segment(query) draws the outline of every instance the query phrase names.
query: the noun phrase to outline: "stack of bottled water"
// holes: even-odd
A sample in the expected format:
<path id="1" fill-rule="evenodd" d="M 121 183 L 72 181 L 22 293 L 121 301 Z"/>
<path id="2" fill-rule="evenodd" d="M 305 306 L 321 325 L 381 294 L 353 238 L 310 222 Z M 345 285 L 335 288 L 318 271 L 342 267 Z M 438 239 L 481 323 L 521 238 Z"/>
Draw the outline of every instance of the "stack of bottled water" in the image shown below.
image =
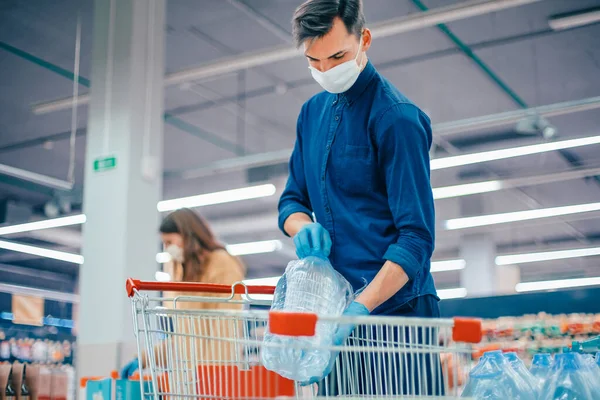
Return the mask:
<path id="1" fill-rule="evenodd" d="M 578 353 L 572 352 L 558 354 L 555 356 L 554 363 L 542 391 L 540 400 L 551 400 L 558 399 L 562 400 L 595 399 L 600 399 L 600 376 L 593 368 L 597 368 L 594 362 L 590 363 L 588 358 Z"/>
<path id="2" fill-rule="evenodd" d="M 533 381 L 533 376 L 527 376 L 522 371 L 517 371 L 499 349 L 498 351 L 485 352 L 480 361 L 469 374 L 469 379 L 462 393 L 462 397 L 477 399 L 496 400 L 504 400 L 508 399 L 517 400 L 537 400 L 538 394 Z"/>
<path id="3" fill-rule="evenodd" d="M 467 398 L 491 400 L 511 399 L 518 400 L 593 400 L 600 399 L 600 352 L 595 359 L 590 355 L 577 353 L 565 349 L 563 353 L 555 355 L 554 359 L 548 354 L 536 354 L 533 359 L 532 365 L 529 371 L 515 353 L 503 353 L 499 351 L 493 351 L 485 353 L 478 364 L 473 368 L 469 375 L 469 380 L 463 391 L 462 396 Z"/>
<path id="4" fill-rule="evenodd" d="M 544 387 L 546 381 L 550 373 L 553 361 L 551 355 L 547 353 L 540 353 L 534 355 L 530 371 L 535 378 L 540 389 Z"/>
<path id="5" fill-rule="evenodd" d="M 300 260 L 290 262 L 284 274 L 277 284 L 271 310 L 297 312 L 309 312 L 321 315 L 340 316 L 354 297 L 352 288 L 348 281 L 333 268 L 326 257 L 317 254 Z M 282 376 L 295 381 L 304 382 L 314 377 L 322 376 L 330 361 L 331 353 L 327 348 L 333 344 L 333 336 L 338 326 L 330 322 L 319 321 L 316 325 L 316 334 L 312 337 L 291 337 L 272 334 L 267 331 L 263 340 L 264 345 L 261 355 L 263 364 L 267 369 L 275 372 Z"/>

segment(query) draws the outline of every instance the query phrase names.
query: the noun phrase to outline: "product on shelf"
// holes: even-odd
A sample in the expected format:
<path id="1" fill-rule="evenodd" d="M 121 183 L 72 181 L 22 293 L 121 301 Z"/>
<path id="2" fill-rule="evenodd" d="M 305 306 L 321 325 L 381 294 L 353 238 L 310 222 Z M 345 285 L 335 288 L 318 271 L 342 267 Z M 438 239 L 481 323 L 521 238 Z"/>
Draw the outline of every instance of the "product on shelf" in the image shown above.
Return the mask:
<path id="1" fill-rule="evenodd" d="M 540 353 L 558 354 L 565 347 L 570 347 L 573 341 L 583 342 L 600 334 L 600 314 L 572 314 L 550 315 L 543 312 L 536 315 L 525 315 L 521 317 L 503 317 L 491 320 L 484 320 L 482 324 L 483 340 L 475 349 L 473 357 L 476 361 L 485 351 L 500 350 L 507 352 L 516 352 L 523 361 L 529 365 L 534 355 Z"/>
<path id="2" fill-rule="evenodd" d="M 20 399 L 23 400 L 29 400 L 31 393 L 29 387 L 27 383 L 27 373 L 26 375 L 27 368 L 27 364 L 23 365 L 23 369 L 21 382 L 20 393 Z"/>
<path id="3" fill-rule="evenodd" d="M 8 377 L 8 381 L 6 386 L 4 390 L 4 399 L 9 400 L 15 400 L 16 398 L 16 392 L 13 381 L 13 368 L 11 367 Z"/>
<path id="4" fill-rule="evenodd" d="M 72 343 L 66 340 L 62 341 L 53 341 L 48 339 L 18 338 L 5 338 L 0 340 L 0 362 L 6 362 L 39 363 L 62 364 L 72 364 L 73 360 Z"/>

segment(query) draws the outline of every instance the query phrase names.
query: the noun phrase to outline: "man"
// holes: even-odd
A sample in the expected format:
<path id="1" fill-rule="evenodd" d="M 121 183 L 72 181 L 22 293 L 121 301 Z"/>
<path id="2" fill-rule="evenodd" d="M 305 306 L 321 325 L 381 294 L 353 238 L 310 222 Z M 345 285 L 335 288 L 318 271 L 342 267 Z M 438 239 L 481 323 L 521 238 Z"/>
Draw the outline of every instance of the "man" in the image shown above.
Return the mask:
<path id="1" fill-rule="evenodd" d="M 326 91 L 314 96 L 303 105 L 297 122 L 297 138 L 289 164 L 289 178 L 279 203 L 279 225 L 283 232 L 293 238 L 298 256 L 302 258 L 310 254 L 321 253 L 328 257 L 334 267 L 358 290 L 368 284 L 346 311 L 344 315 L 360 316 L 372 314 L 377 315 L 439 317 L 438 299 L 430 271 L 430 259 L 434 246 L 434 205 L 430 181 L 429 157 L 432 135 L 429 117 L 379 74 L 366 56 L 372 41 L 371 32 L 366 28 L 361 0 L 308 0 L 296 10 L 293 20 L 293 34 L 298 47 L 303 46 L 312 76 Z M 346 327 L 337 331 L 335 343 L 343 345 L 354 327 Z M 404 332 L 395 332 L 393 341 L 399 342 L 409 340 Z M 439 389 L 429 384 L 425 394 L 441 394 Z M 416 394 L 414 389 L 393 389 L 404 394 Z M 412 360 L 422 368 L 435 368 L 428 364 Z M 422 332 L 412 339 L 423 343 Z M 370 388 L 363 391 L 368 394 L 381 394 Z"/>

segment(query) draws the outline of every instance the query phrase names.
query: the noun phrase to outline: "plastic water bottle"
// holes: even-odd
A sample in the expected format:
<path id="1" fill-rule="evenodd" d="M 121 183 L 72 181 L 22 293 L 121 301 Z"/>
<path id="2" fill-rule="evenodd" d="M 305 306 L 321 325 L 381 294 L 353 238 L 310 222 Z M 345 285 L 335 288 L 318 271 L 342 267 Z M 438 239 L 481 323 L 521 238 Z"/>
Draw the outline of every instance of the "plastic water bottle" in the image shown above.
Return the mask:
<path id="1" fill-rule="evenodd" d="M 596 363 L 594 357 L 590 354 L 578 354 L 580 361 L 582 365 L 582 372 L 587 378 L 590 389 L 595 400 L 596 398 L 600 399 L 600 369 Z"/>
<path id="2" fill-rule="evenodd" d="M 540 354 L 535 354 L 532 361 L 532 365 L 530 369 L 531 373 L 538 382 L 538 386 L 541 391 L 547 378 L 551 370 L 552 364 L 552 358 L 550 354 L 546 353 L 538 353 Z"/>
<path id="3" fill-rule="evenodd" d="M 348 281 L 334 269 L 325 257 L 317 255 L 289 263 L 283 276 L 277 285 L 271 310 L 297 312 L 308 312 L 323 315 L 340 316 L 353 298 L 352 288 Z M 327 347 L 332 345 L 334 335 L 337 325 L 332 323 L 319 321 L 316 325 L 316 331 L 314 337 L 293 337 L 276 335 L 269 332 L 265 333 L 263 350 L 261 355 L 264 367 L 294 381 L 305 382 L 314 377 L 321 377 L 330 362 L 331 352 Z"/>
<path id="4" fill-rule="evenodd" d="M 508 352 L 503 354 L 504 356 L 510 364 L 513 369 L 526 383 L 530 389 L 533 394 L 534 392 L 536 399 L 539 394 L 539 388 L 537 380 L 534 377 L 527 369 L 522 361 L 518 357 L 516 352 Z"/>
<path id="5" fill-rule="evenodd" d="M 540 396 L 540 400 L 576 400 L 595 399 L 590 386 L 589 377 L 582 369 L 582 361 L 580 355 L 576 353 L 562 353 L 556 355 L 553 368 Z"/>
<path id="6" fill-rule="evenodd" d="M 514 370 L 501 351 L 493 351 L 485 353 L 476 367 L 469 373 L 469 379 L 461 396 L 475 399 L 496 400 L 537 400 L 535 394 L 530 387 L 518 373 Z"/>

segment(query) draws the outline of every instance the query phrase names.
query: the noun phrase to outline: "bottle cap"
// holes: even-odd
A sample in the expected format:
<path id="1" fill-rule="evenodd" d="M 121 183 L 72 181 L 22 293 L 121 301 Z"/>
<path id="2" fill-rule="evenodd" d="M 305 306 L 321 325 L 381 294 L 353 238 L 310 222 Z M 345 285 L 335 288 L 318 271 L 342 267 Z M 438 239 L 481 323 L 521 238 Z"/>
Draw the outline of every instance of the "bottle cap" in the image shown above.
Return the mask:
<path id="1" fill-rule="evenodd" d="M 532 364 L 534 365 L 541 366 L 550 366 L 552 363 L 552 358 L 550 354 L 548 353 L 538 353 L 533 356 Z"/>

